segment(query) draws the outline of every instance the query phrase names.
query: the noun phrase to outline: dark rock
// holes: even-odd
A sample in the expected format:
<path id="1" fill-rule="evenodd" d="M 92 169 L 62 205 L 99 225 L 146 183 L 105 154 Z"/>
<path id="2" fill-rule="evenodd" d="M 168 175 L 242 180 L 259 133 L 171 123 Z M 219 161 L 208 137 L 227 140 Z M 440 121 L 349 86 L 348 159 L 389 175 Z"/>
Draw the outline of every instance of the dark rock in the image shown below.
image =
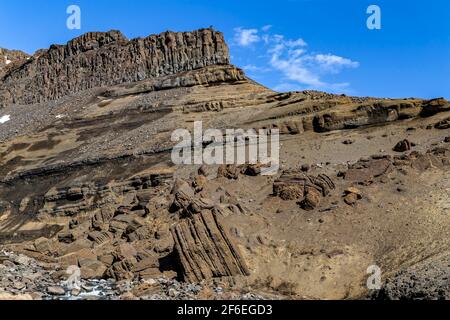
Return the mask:
<path id="1" fill-rule="evenodd" d="M 410 141 L 406 139 L 397 143 L 397 144 L 393 149 L 394 151 L 399 152 L 403 152 L 411 150 L 412 145 Z"/>

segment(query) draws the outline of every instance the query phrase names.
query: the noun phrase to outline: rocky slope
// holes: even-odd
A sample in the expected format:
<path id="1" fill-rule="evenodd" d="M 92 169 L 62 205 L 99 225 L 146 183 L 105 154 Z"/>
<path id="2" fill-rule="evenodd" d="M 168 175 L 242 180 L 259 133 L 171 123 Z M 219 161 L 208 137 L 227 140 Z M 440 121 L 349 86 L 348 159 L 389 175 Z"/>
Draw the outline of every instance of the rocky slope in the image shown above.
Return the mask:
<path id="1" fill-rule="evenodd" d="M 48 291 L 61 293 L 60 299 L 72 297 L 64 286 L 68 268 L 76 266 L 86 287 L 100 286 L 104 298 L 253 298 L 338 299 L 367 297 L 390 298 L 438 298 L 448 295 L 446 260 L 450 236 L 450 103 L 446 100 L 358 98 L 313 91 L 281 93 L 274 92 L 247 78 L 243 71 L 232 65 L 222 34 L 210 29 L 182 33 L 166 33 L 141 39 L 127 40 L 120 32 L 90 33 L 73 40 L 66 45 L 39 51 L 29 59 L 25 55 L 7 66 L 0 81 L 0 118 L 7 114 L 10 120 L 0 125 L 0 243 L 5 252 L 0 264 L 12 266 L 30 265 L 40 276 L 19 280 L 11 273 L 1 286 L 5 294 L 29 294 L 33 297 L 52 298 Z M 172 132 L 179 128 L 193 129 L 193 122 L 201 120 L 205 128 L 277 129 L 281 132 L 280 170 L 276 176 L 261 176 L 261 165 L 223 166 L 175 165 L 171 162 Z M 375 264 L 383 270 L 383 280 L 393 277 L 379 294 L 368 292 L 366 268 Z M 412 271 L 420 279 L 429 277 L 421 262 L 429 258 L 440 277 L 430 286 L 412 285 L 401 275 Z M 51 275 L 39 268 L 52 268 Z M 128 289 L 118 289 L 125 282 Z M 26 262 L 21 255 L 32 258 Z"/>

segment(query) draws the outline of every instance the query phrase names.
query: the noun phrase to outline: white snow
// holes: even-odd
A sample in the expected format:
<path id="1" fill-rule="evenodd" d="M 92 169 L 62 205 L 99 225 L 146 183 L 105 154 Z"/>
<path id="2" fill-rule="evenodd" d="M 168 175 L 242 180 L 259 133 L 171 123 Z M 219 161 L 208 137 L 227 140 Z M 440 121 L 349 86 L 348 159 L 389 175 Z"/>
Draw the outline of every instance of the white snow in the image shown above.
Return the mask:
<path id="1" fill-rule="evenodd" d="M 58 119 L 64 118 L 64 115 L 58 114 L 58 116 L 57 114 L 55 118 Z"/>
<path id="2" fill-rule="evenodd" d="M 1 117 L 0 118 L 0 124 L 3 124 L 10 120 L 10 115 L 5 115 Z"/>
<path id="3" fill-rule="evenodd" d="M 12 61 L 7 58 L 9 57 L 5 56 L 4 55 L 5 60 L 5 64 L 7 65 L 11 63 Z"/>

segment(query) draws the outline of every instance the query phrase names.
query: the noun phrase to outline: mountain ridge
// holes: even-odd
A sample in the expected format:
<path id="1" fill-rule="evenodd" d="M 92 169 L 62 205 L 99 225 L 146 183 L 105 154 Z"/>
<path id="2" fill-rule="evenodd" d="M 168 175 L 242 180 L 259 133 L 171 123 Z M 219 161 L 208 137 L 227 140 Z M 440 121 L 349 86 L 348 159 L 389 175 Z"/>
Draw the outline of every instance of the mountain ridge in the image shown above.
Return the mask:
<path id="1" fill-rule="evenodd" d="M 9 68 L 2 77 L 0 85 L 0 107 L 9 104 L 28 104 L 55 100 L 69 94 L 97 87 L 127 83 L 196 69 L 211 65 L 218 65 L 229 64 L 229 51 L 222 34 L 211 29 L 201 29 L 191 32 L 165 32 L 158 35 L 151 35 L 145 38 L 136 38 L 129 41 L 120 31 L 98 32 L 90 32 L 68 41 L 66 45 L 53 45 L 47 50 L 40 50 L 30 58 L 22 61 L 13 68 Z"/>

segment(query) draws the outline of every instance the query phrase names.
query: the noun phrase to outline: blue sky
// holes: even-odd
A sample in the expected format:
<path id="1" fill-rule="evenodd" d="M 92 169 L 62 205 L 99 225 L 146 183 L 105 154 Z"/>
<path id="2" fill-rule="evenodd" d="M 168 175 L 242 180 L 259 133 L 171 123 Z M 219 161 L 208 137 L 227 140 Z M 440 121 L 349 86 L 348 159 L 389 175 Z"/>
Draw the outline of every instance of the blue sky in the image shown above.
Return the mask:
<path id="1" fill-rule="evenodd" d="M 233 63 L 245 70 L 248 75 L 266 86 L 282 91 L 312 89 L 363 96 L 402 97 L 421 97 L 428 98 L 444 96 L 450 100 L 450 0 L 419 1 L 415 0 L 282 0 L 275 1 L 231 0 L 224 1 L 208 0 L 189 1 L 185 0 L 162 1 L 156 0 L 131 0 L 127 1 L 111 0 L 30 0 L 12 1 L 0 0 L 0 47 L 23 50 L 30 53 L 40 48 L 46 48 L 53 43 L 65 43 L 72 38 L 88 31 L 105 31 L 118 28 L 129 38 L 148 35 L 168 30 L 184 31 L 211 26 L 218 30 L 223 31 L 229 44 Z M 81 8 L 82 30 L 70 30 L 66 28 L 66 8 L 73 3 Z M 376 3 L 381 9 L 382 30 L 369 30 L 366 25 L 367 7 Z"/>

